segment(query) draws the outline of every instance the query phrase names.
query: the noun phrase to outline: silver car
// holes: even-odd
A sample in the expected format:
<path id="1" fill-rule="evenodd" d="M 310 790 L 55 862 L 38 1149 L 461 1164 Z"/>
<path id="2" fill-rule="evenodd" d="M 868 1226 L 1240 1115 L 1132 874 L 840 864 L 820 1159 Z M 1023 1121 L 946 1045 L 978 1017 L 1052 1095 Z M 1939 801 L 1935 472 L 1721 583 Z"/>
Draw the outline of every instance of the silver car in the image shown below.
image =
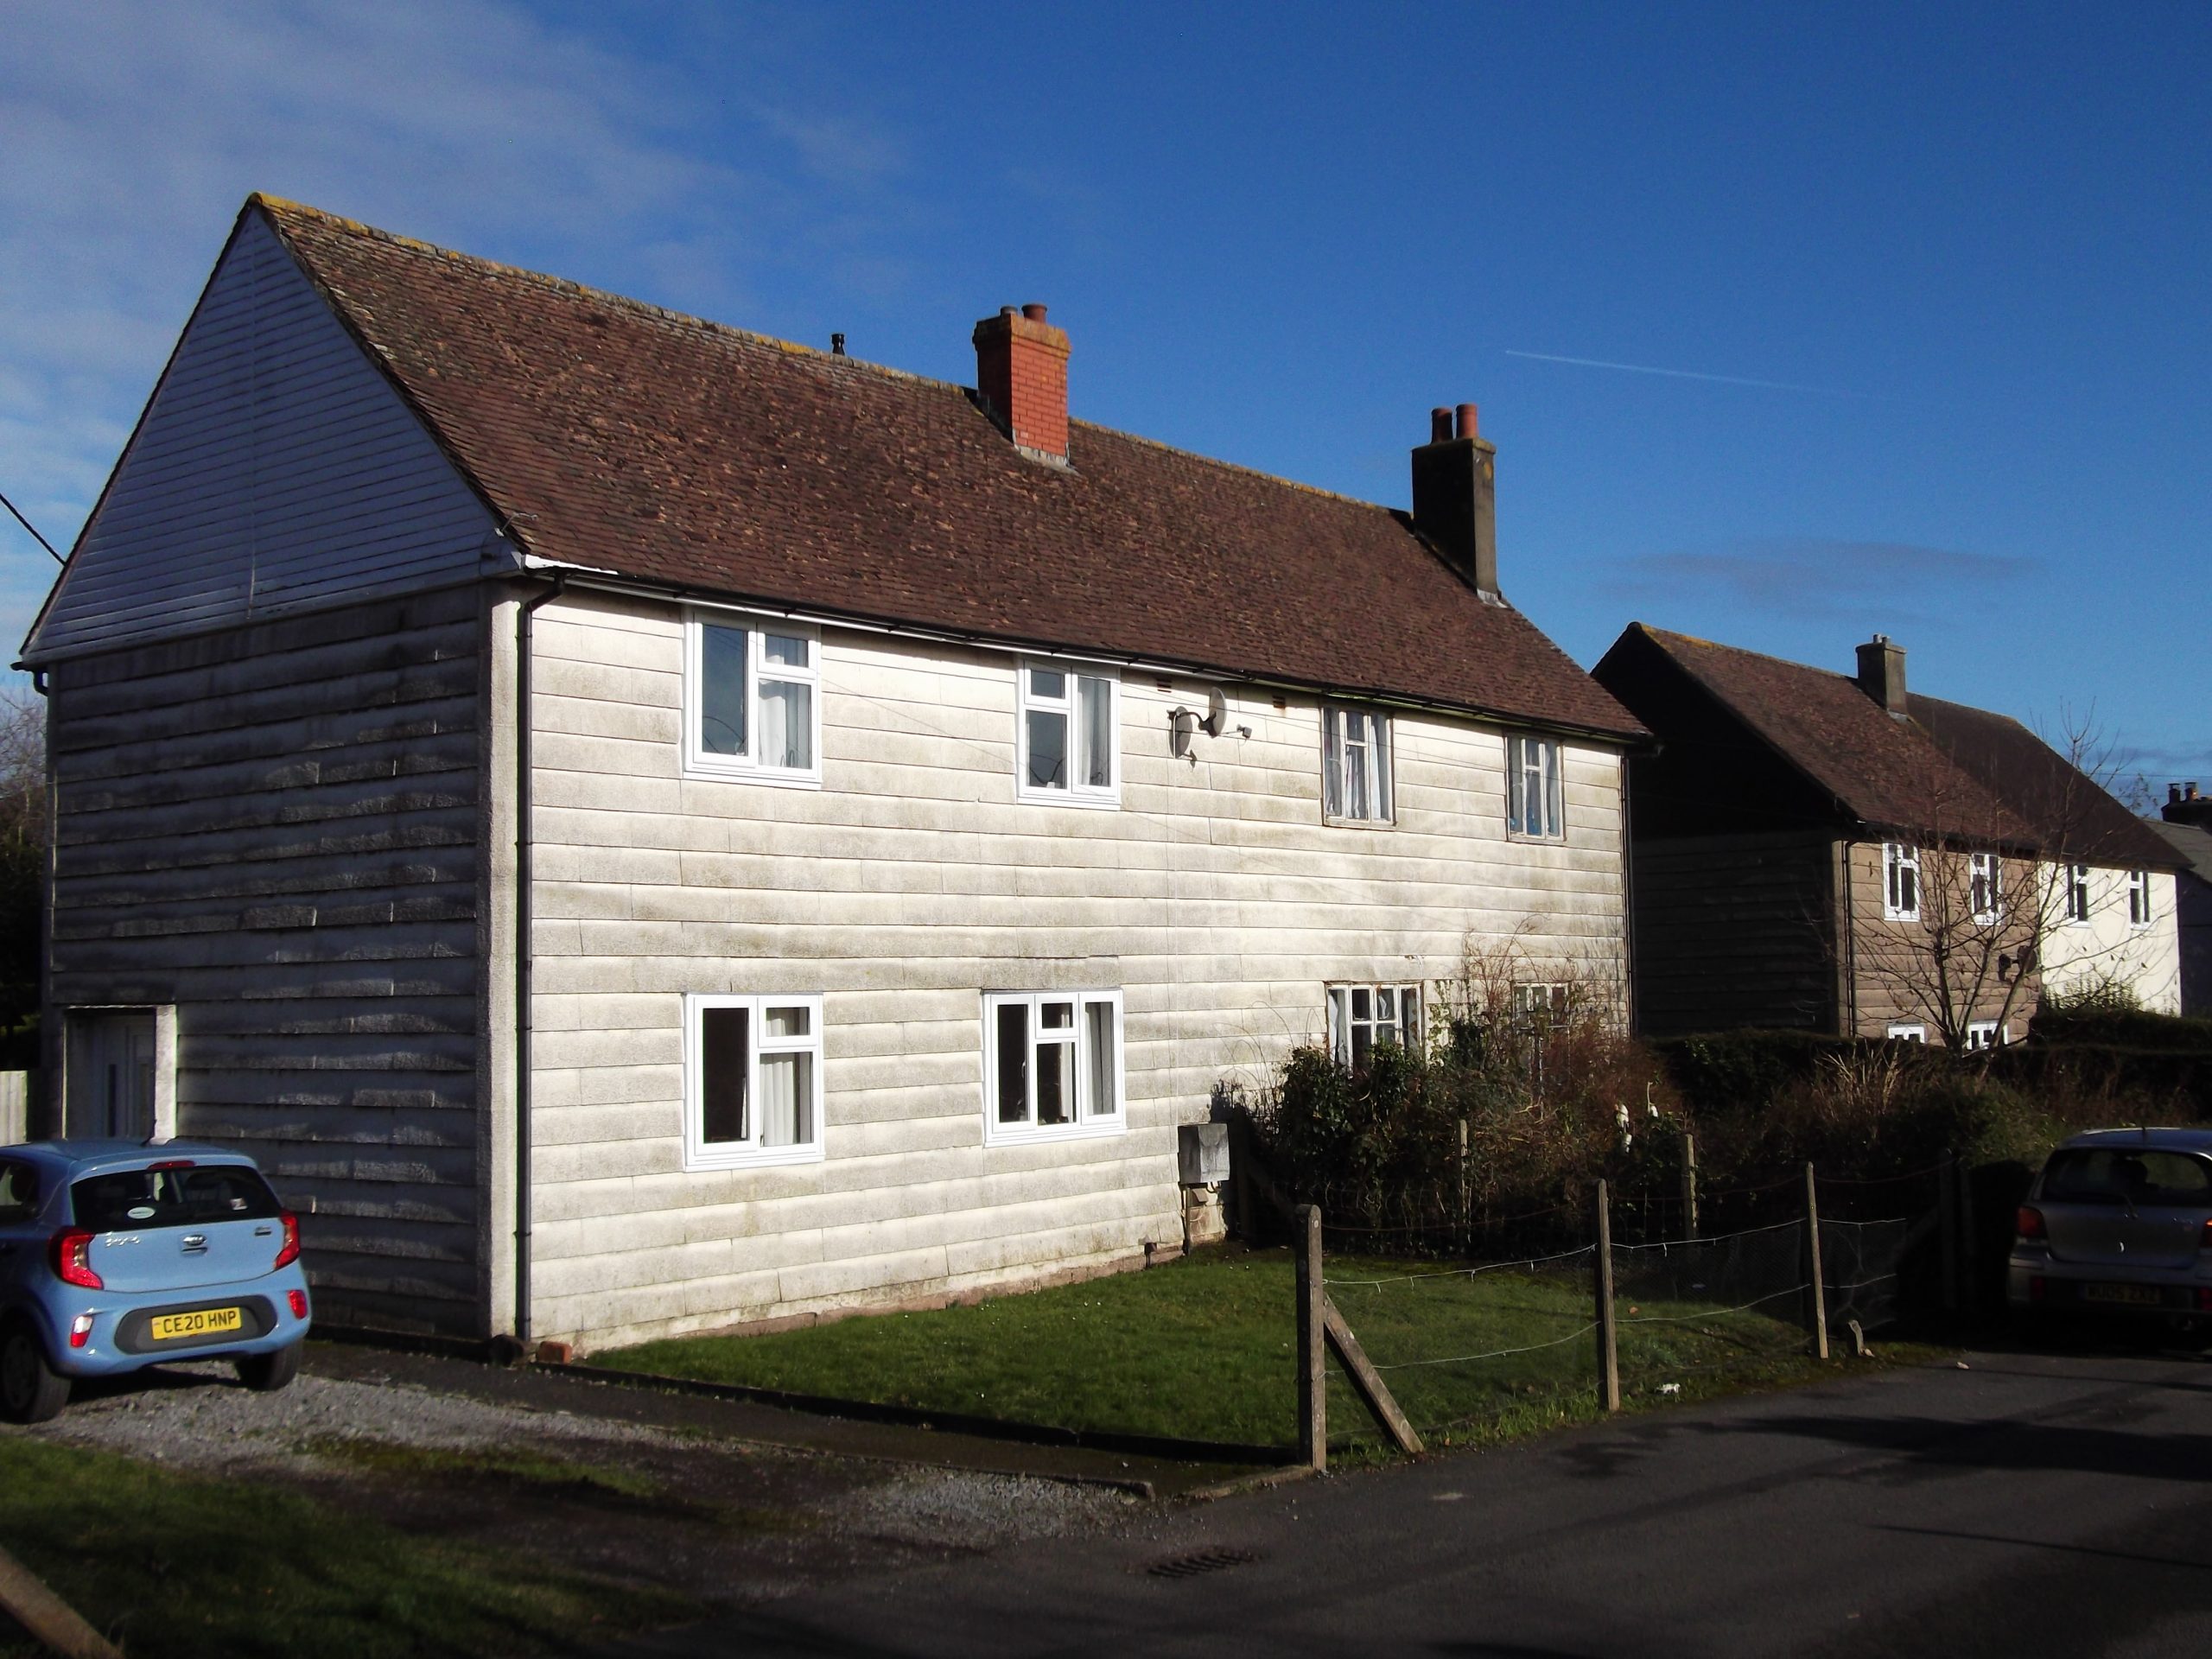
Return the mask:
<path id="1" fill-rule="evenodd" d="M 2008 1274 L 2008 1300 L 2012 1307 L 2032 1316 L 2096 1313 L 2159 1316 L 2179 1326 L 2212 1323 L 2212 1130 L 2149 1128 L 2090 1132 L 2074 1136 L 2052 1153 L 2018 1211 Z"/>

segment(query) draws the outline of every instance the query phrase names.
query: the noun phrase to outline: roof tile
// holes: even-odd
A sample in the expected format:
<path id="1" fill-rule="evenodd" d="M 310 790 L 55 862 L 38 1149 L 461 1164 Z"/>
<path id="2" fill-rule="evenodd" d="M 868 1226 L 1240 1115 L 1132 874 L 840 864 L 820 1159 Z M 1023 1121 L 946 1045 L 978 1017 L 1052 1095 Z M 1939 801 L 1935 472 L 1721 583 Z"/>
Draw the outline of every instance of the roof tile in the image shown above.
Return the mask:
<path id="1" fill-rule="evenodd" d="M 1071 423 L 1068 468 L 1021 457 L 963 389 L 765 338 L 380 232 L 308 208 L 256 198 L 297 258 L 531 554 L 649 582 L 865 619 L 1444 705 L 1619 737 L 1641 735 L 1639 723 L 1516 610 L 1478 596 L 1414 532 L 1407 516 L 1083 423 Z"/>

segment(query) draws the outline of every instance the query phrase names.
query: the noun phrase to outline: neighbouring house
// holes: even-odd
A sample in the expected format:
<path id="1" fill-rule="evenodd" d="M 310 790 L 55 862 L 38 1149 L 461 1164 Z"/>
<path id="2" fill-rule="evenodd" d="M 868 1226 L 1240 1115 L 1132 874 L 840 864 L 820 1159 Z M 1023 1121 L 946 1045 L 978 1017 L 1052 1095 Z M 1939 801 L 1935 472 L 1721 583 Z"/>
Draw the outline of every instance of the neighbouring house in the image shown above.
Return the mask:
<path id="1" fill-rule="evenodd" d="M 2212 1016 L 2212 797 L 2201 796 L 2196 781 L 2170 785 L 2168 799 L 2162 810 L 2162 822 L 2152 826 L 2184 863 L 2176 875 L 2180 959 L 2181 1012 L 2194 1017 Z"/>
<path id="2" fill-rule="evenodd" d="M 1592 675 L 1652 730 L 1661 747 L 1630 761 L 1636 1001 L 1642 1029 L 1656 1036 L 1756 1026 L 1981 1046 L 2019 1039 L 2043 995 L 2112 987 L 2153 1010 L 2174 1010 L 2179 995 L 2174 851 L 2074 764 L 2012 719 L 1906 690 L 1904 651 L 1882 636 L 1858 647 L 1858 673 L 1847 676 L 1637 624 L 1616 640 Z"/>
<path id="3" fill-rule="evenodd" d="M 957 387 L 750 334 L 252 198 L 22 653 L 47 690 L 57 817 L 48 983 L 50 1111 L 74 1132 L 177 1133 L 250 1147 L 297 1208 L 325 1315 L 364 1325 L 591 1344 L 956 1297 L 1174 1252 L 1204 1206 L 1179 1180 L 1179 1137 L 1224 1086 L 1262 1082 L 1297 1043 L 1419 1042 L 1470 949 L 1626 981 L 1623 766 L 1643 728 L 1502 596 L 1495 557 L 1492 449 L 1465 404 L 1413 450 L 1410 514 L 1308 488 L 1068 418 L 1068 337 L 1033 305 L 976 324 L 977 387 Z"/>

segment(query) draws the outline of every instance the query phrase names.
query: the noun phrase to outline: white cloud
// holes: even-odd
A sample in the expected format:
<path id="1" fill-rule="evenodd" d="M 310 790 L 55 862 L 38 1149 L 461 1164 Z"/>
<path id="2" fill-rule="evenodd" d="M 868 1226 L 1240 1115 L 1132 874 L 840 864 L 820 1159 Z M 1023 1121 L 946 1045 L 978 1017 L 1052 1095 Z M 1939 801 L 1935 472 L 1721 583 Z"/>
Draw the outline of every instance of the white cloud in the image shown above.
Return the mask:
<path id="1" fill-rule="evenodd" d="M 73 538 L 154 382 L 244 197 L 260 188 L 405 232 L 724 316 L 744 317 L 748 276 L 790 258 L 825 192 L 891 246 L 898 206 L 870 196 L 902 170 L 901 149 L 862 116 L 823 111 L 804 119 L 694 80 L 545 26 L 505 0 L 333 0 L 279 4 L 260 0 L 12 0 L 0 60 L 0 476 L 4 488 L 58 544 Z M 0 633 L 12 625 L 29 563 L 0 556 Z M 753 54 L 741 72 L 772 80 L 773 60 Z M 883 276 L 847 249 L 840 256 L 875 285 Z M 734 108 L 747 124 L 734 156 L 727 123 Z"/>

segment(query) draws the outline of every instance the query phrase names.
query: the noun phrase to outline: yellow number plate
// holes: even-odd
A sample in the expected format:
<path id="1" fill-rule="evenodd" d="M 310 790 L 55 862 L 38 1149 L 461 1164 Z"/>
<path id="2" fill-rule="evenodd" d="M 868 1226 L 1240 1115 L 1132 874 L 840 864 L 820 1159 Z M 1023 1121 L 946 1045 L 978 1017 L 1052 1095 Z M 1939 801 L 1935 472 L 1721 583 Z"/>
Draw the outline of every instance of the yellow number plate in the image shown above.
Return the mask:
<path id="1" fill-rule="evenodd" d="M 2082 1294 L 2085 1300 L 2137 1306 L 2161 1306 L 2165 1300 L 2161 1291 L 2155 1287 L 2111 1284 L 2090 1284 L 2083 1287 Z"/>
<path id="2" fill-rule="evenodd" d="M 242 1330 L 243 1315 L 241 1307 L 231 1306 L 156 1317 L 150 1322 L 150 1338 L 156 1341 L 175 1340 Z"/>

